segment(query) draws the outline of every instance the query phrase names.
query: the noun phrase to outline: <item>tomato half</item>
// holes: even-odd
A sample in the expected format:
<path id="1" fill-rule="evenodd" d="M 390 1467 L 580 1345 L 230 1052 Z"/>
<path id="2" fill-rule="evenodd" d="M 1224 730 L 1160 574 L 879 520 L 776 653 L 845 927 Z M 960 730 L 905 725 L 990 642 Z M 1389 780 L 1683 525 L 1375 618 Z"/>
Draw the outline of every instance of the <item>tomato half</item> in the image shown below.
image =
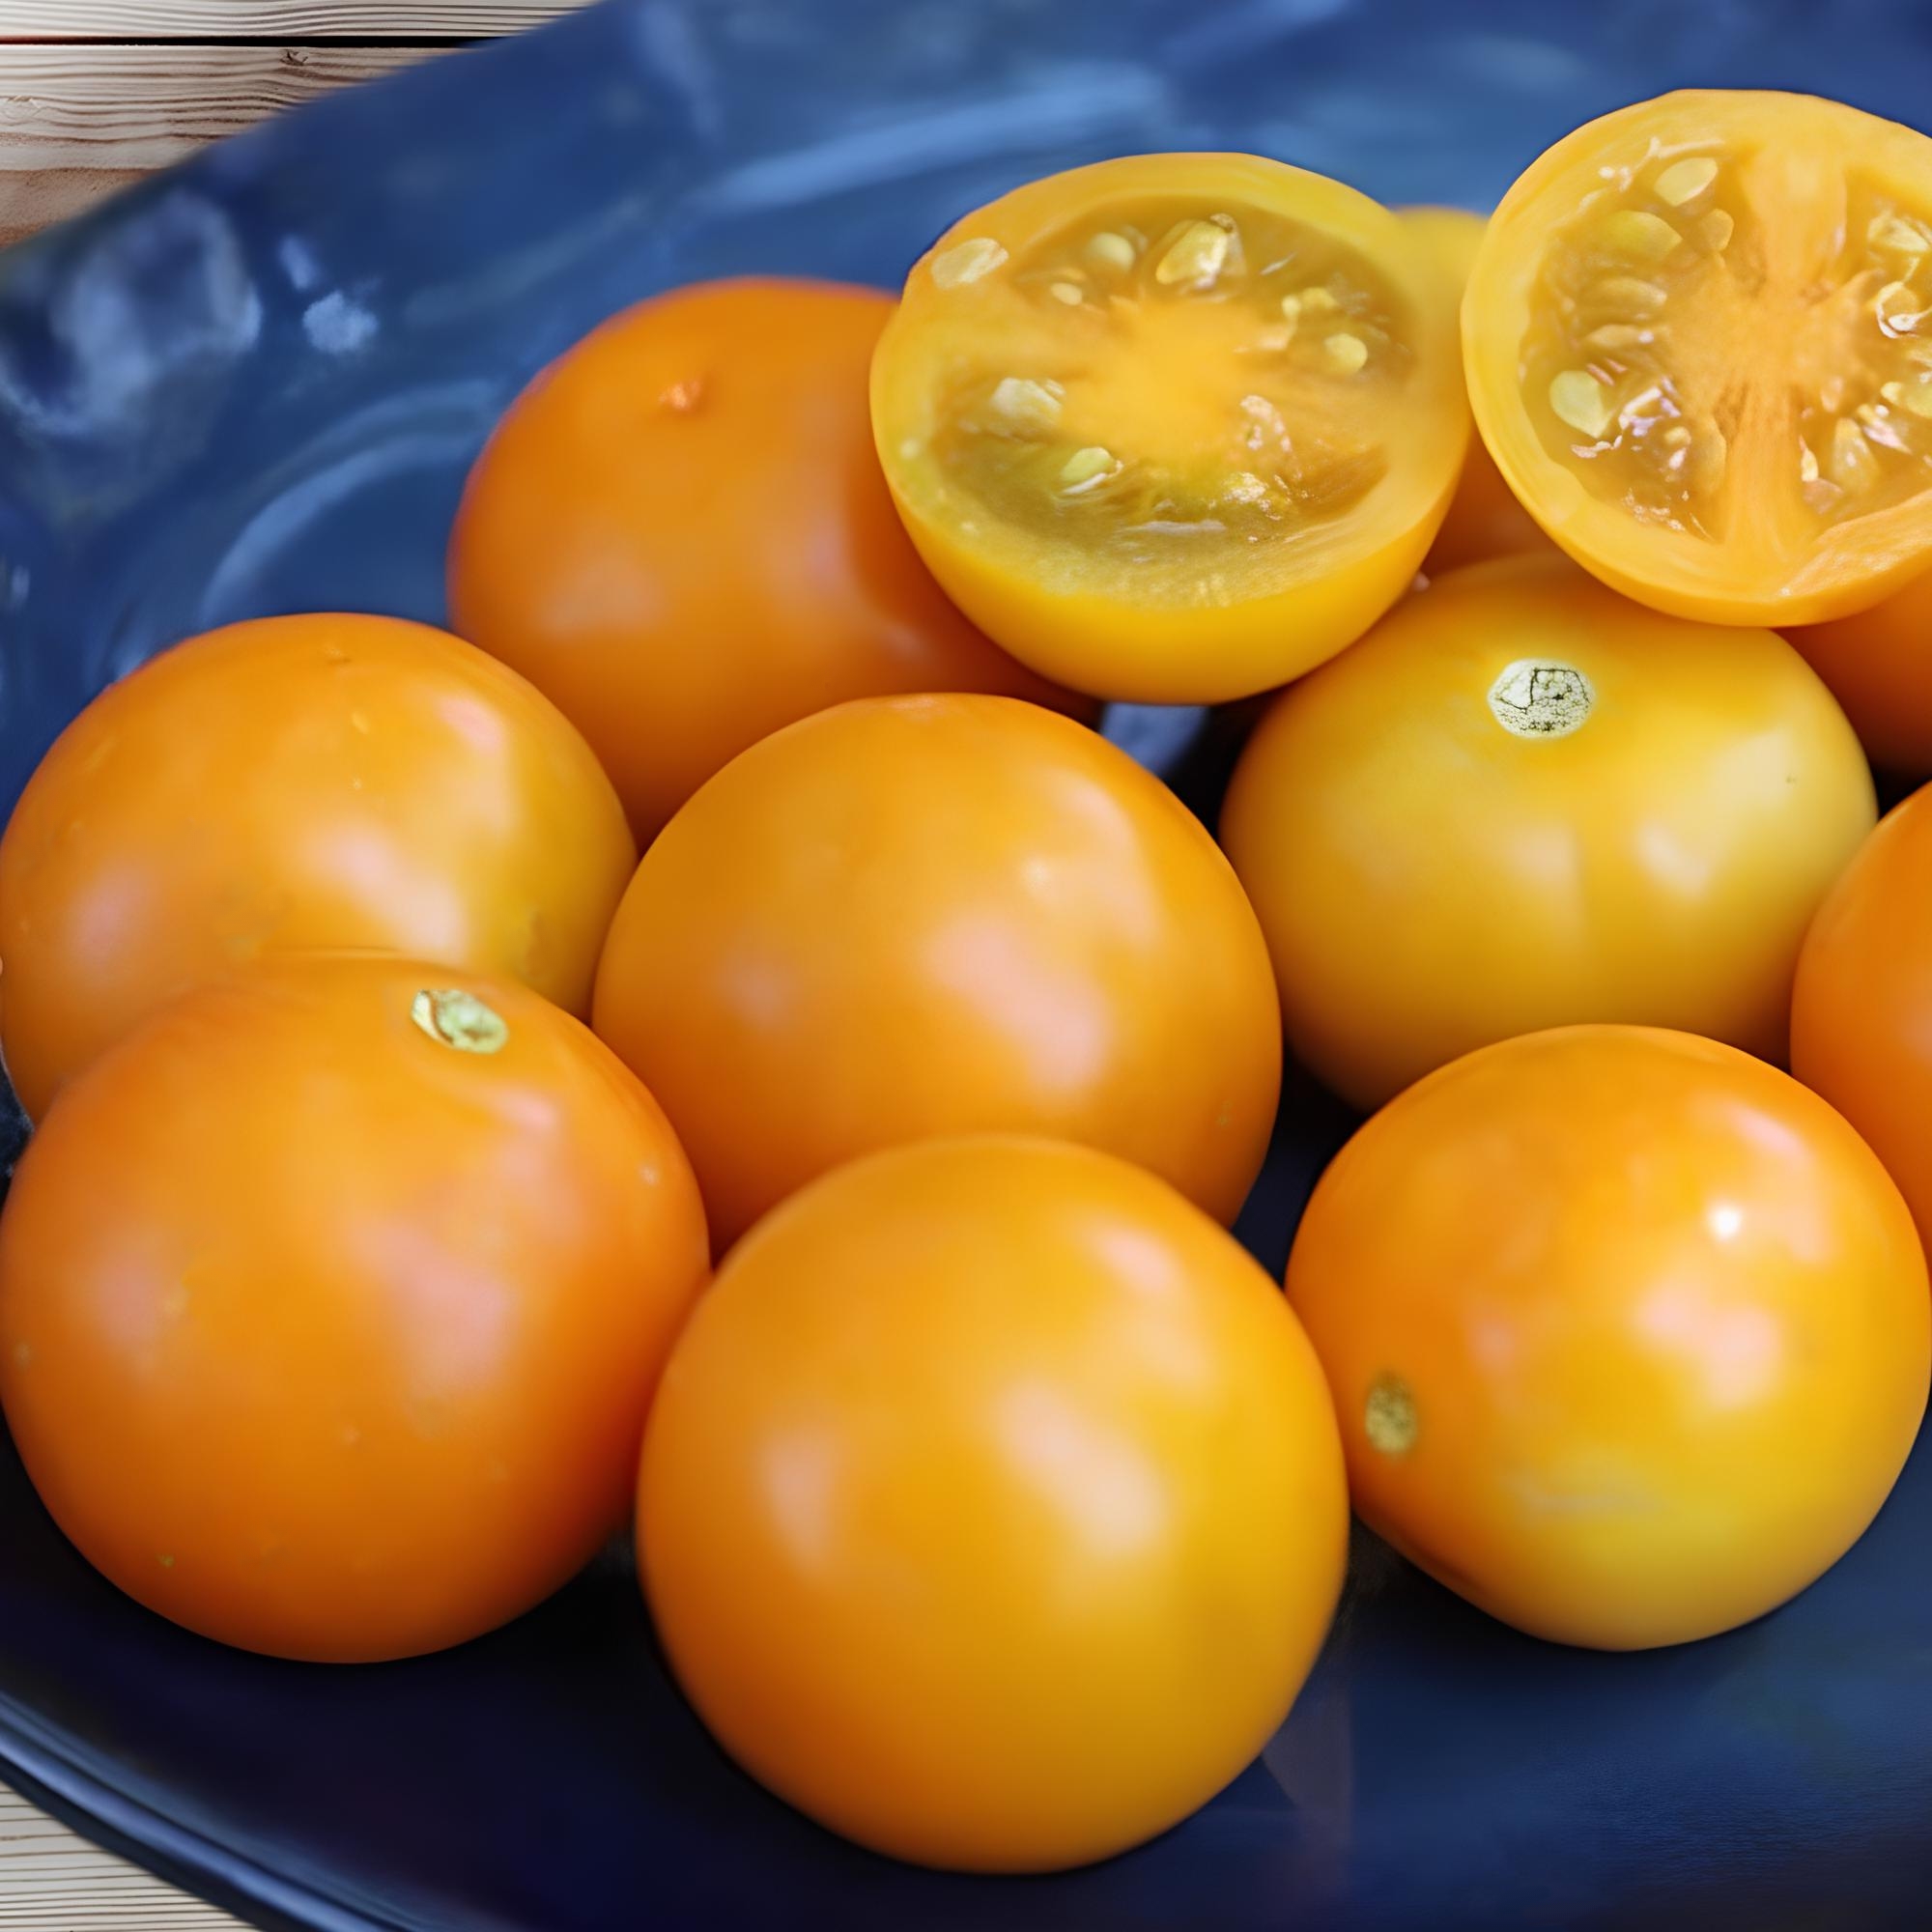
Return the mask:
<path id="1" fill-rule="evenodd" d="M 1562 1642 L 1624 1650 L 1687 1641 L 1752 1620 L 1808 1585 L 1861 1536 L 1891 1489 L 1921 1422 L 1932 1365 L 1932 1298 L 1910 1214 L 1877 1159 L 1840 1117 L 1794 1080 L 1748 1055 L 1686 1034 L 1588 1026 L 1521 1037 L 1468 1055 L 1407 1091 L 1363 1127 L 1319 1182 L 1291 1254 L 1287 1290 L 1324 1365 L 1337 1406 L 1355 1509 L 1371 1526 L 1451 1589 L 1520 1629 Z"/>
<path id="2" fill-rule="evenodd" d="M 1791 629 L 1786 635 L 1837 697 L 1872 761 L 1883 770 L 1920 781 L 1932 775 L 1932 574 L 1922 574 L 1877 605 L 1831 623 Z"/>
<path id="3" fill-rule="evenodd" d="M 1409 584 L 1452 492 L 1468 432 L 1450 300 L 1433 259 L 1386 209 L 1328 179 L 1249 156 L 1166 155 L 1105 162 L 1028 185 L 957 222 L 916 266 L 873 362 L 872 412 L 880 455 L 908 528 L 941 583 L 986 633 L 1050 677 L 1103 696 L 1161 702 L 1229 699 L 1278 685 L 1348 644 Z"/>
<path id="4" fill-rule="evenodd" d="M 189 995 L 154 1015 L 69 1085 L 27 1150 L 0 1222 L 0 1391 L 10 1431 L 43 1502 L 86 1557 L 140 1603 L 204 1634 L 255 1651 L 327 1662 L 400 1657 L 466 1640 L 516 1615 L 560 1585 L 592 1555 L 628 1510 L 645 1413 L 675 1331 L 706 1278 L 705 1230 L 695 1182 L 669 1127 L 649 1096 L 582 1025 L 517 983 L 406 961 L 358 958 L 275 964 Z"/>
<path id="5" fill-rule="evenodd" d="M 673 1670 L 723 1746 L 760 1780 L 826 1824 L 877 1849 L 925 1864 L 1031 1871 L 1093 1861 L 1154 1834 L 1204 1803 L 1252 1759 L 1286 1714 L 1321 1645 L 1343 1578 L 1349 1513 L 1334 1417 L 1314 1353 L 1267 1275 L 1230 1236 L 1160 1181 L 1118 1160 L 1065 1145 L 996 1138 L 896 1149 L 844 1168 L 792 1199 L 735 1250 L 676 1348 L 646 1435 L 638 1515 L 642 1580 Z"/>
<path id="6" fill-rule="evenodd" d="M 1359 1105 L 1376 1105 L 1434 1066 L 1487 1041 L 1570 1021 L 1616 1020 L 1682 1027 L 1782 1059 L 1794 965 L 1808 920 L 1876 817 L 1870 774 L 1843 714 L 1794 650 L 1773 633 L 1724 629 L 1658 613 L 1612 593 L 1561 557 L 1546 553 L 1452 572 L 1406 602 L 1356 646 L 1276 699 L 1243 753 L 1223 808 L 1222 838 L 1269 938 L 1291 1047 L 1315 1072 Z"/>
<path id="7" fill-rule="evenodd" d="M 698 793 L 650 847 L 619 910 L 599 973 L 593 1023 L 663 1102 L 693 1157 L 721 1243 L 808 1179 L 854 1155 L 905 1140 L 982 1130 L 1034 1131 L 1099 1146 L 1154 1169 L 1217 1216 L 1232 1219 L 1257 1172 L 1271 1129 L 1280 1073 L 1280 1029 L 1264 940 L 1233 873 L 1202 826 L 1158 781 L 1085 726 L 1017 700 L 971 695 L 858 700 L 800 723 L 745 753 Z"/>
<path id="8" fill-rule="evenodd" d="M 1546 548 L 1549 540 L 1515 497 L 1480 438 L 1472 438 L 1446 515 L 1421 566 L 1430 578 L 1467 563 Z M 1487 225 L 1485 216 L 1453 207 L 1420 206 L 1396 210 L 1413 239 L 1431 253 L 1459 305 Z"/>
<path id="9" fill-rule="evenodd" d="M 893 301 L 877 291 L 828 283 L 752 278 L 696 285 L 646 301 L 614 317 L 540 375 L 511 408 L 473 468 L 452 533 L 448 576 L 454 628 L 533 680 L 580 726 L 612 775 L 639 838 L 647 839 L 707 777 L 747 746 L 798 718 L 853 696 L 922 690 L 980 689 L 1080 707 L 985 640 L 939 591 L 907 539 L 880 474 L 869 429 L 867 371 Z"/>
<path id="10" fill-rule="evenodd" d="M 1685 92 L 1622 109 L 1575 131 L 1536 160 L 1502 200 L 1479 252 L 1463 307 L 1469 389 L 1479 428 L 1506 479 L 1556 542 L 1608 582 L 1662 610 L 1741 624 L 1812 623 L 1870 605 L 1924 564 L 1932 528 L 1932 139 L 1835 102 L 1770 92 Z"/>
<path id="11" fill-rule="evenodd" d="M 1793 1001 L 1791 1045 L 1793 1071 L 1845 1114 L 1886 1163 L 1932 1243 L 1932 790 L 1921 789 L 1889 812 L 1851 863 L 1818 912 L 1800 957 Z"/>
<path id="12" fill-rule="evenodd" d="M 322 948 L 388 951 L 517 977 L 566 1008 L 583 1011 L 606 928 L 637 858 L 619 803 L 589 749 L 559 712 L 519 676 L 449 635 L 387 618 L 336 614 L 268 619 L 217 631 L 169 649 L 96 698 L 60 737 L 29 782 L 0 841 L 0 1045 L 20 1101 L 38 1119 L 61 1083 L 166 998 L 262 957 Z"/>

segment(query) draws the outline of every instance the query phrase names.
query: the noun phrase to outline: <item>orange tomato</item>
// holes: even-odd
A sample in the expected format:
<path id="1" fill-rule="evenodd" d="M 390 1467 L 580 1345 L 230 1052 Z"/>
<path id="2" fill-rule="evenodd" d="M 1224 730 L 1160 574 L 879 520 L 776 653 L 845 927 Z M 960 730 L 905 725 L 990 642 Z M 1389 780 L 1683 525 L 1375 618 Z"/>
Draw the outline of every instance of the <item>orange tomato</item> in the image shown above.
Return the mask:
<path id="1" fill-rule="evenodd" d="M 916 265 L 873 361 L 872 412 L 879 452 L 907 526 L 941 583 L 990 636 L 1050 677 L 1103 696 L 1155 702 L 1221 701 L 1272 688 L 1345 647 L 1408 586 L 1449 501 L 1468 434 L 1452 301 L 1433 260 L 1390 212 L 1336 182 L 1251 156 L 1158 155 L 1110 161 L 1035 182 L 962 218 Z"/>
<path id="2" fill-rule="evenodd" d="M 1686 91 L 1619 110 L 1573 132 L 1534 162 L 1501 201 L 1479 251 L 1463 305 L 1469 395 L 1483 438 L 1515 493 L 1558 544 L 1607 582 L 1659 609 L 1722 622 L 1783 625 L 1827 620 L 1871 605 L 1922 566 L 1932 540 L 1932 364 L 1918 359 L 1918 317 L 1932 292 L 1932 139 L 1838 103 L 1791 94 Z"/>
<path id="3" fill-rule="evenodd" d="M 1062 1144 L 994 1138 L 900 1148 L 846 1167 L 798 1195 L 735 1250 L 676 1348 L 646 1435 L 638 1518 L 642 1580 L 673 1670 L 718 1739 L 755 1777 L 830 1827 L 901 1859 L 980 1870 L 1037 1870 L 1096 1860 L 1154 1834 L 1204 1803 L 1251 1760 L 1286 1714 L 1321 1644 L 1343 1578 L 1349 1513 L 1333 1415 L 1313 1351 L 1264 1272 L 1228 1236 L 1158 1180 L 1113 1158 Z"/>
<path id="4" fill-rule="evenodd" d="M 556 710 L 518 676 L 447 634 L 387 618 L 339 614 L 266 619 L 214 632 L 168 650 L 96 698 L 63 733 L 28 784 L 0 841 L 0 1045 L 20 1101 L 38 1119 L 61 1084 L 165 999 L 262 957 L 322 948 L 384 950 L 517 977 L 569 1009 L 584 1009 L 603 935 L 637 857 L 619 804 L 588 748 Z"/>
<path id="5" fill-rule="evenodd" d="M 1791 1048 L 1793 1071 L 1845 1115 L 1885 1161 L 1932 1243 L 1932 903 L 1925 887 L 1932 874 L 1932 790 L 1920 789 L 1888 814 L 1852 862 L 1817 913 L 1800 957 L 1792 1007 Z"/>
<path id="6" fill-rule="evenodd" d="M 1425 575 L 1433 578 L 1463 564 L 1548 548 L 1548 540 L 1511 491 L 1480 438 L 1472 438 L 1445 518 L 1421 566 Z M 1488 222 L 1484 216 L 1457 207 L 1420 206 L 1397 210 L 1412 239 L 1428 250 L 1459 304 Z"/>
<path id="7" fill-rule="evenodd" d="M 1685 1027 L 1781 1059 L 1796 958 L 1808 920 L 1876 816 L 1871 780 L 1856 740 L 1828 692 L 1780 638 L 1664 616 L 1611 593 L 1560 557 L 1545 553 L 1453 572 L 1405 603 L 1360 643 L 1280 696 L 1244 751 L 1223 808 L 1222 838 L 1268 935 L 1292 1050 L 1325 1081 L 1362 1107 L 1378 1104 L 1433 1067 L 1492 1039 L 1574 1021 L 1615 1020 Z"/>
<path id="8" fill-rule="evenodd" d="M 808 1179 L 857 1154 L 902 1141 L 981 1130 L 1036 1131 L 1102 1147 L 1151 1167 L 1223 1220 L 1236 1213 L 1265 1151 L 1280 1081 L 1279 1027 L 1264 941 L 1235 877 L 1202 827 L 1160 782 L 1085 726 L 1011 698 L 937 696 L 857 701 L 793 725 L 743 754 L 698 793 L 648 850 L 614 922 L 599 974 L 593 1023 L 661 1099 L 691 1154 L 721 1244 Z"/>
<path id="9" fill-rule="evenodd" d="M 894 303 L 877 291 L 827 283 L 753 279 L 696 285 L 642 303 L 613 318 L 539 376 L 512 407 L 473 468 L 452 533 L 447 581 L 455 629 L 529 677 L 576 722 L 612 775 L 639 839 L 648 839 L 698 785 L 738 752 L 791 721 L 853 696 L 928 690 L 984 690 L 1081 707 L 989 643 L 952 607 L 923 568 L 896 519 L 871 445 L 867 401 L 868 361 Z"/>
<path id="10" fill-rule="evenodd" d="M 1932 1299 L 1910 1214 L 1876 1158 L 1839 1116 L 1786 1075 L 1732 1048 L 1686 1035 L 1625 1027 L 1580 1027 L 1521 1037 L 1470 1054 L 1408 1090 L 1362 1128 L 1319 1182 L 1291 1254 L 1287 1290 L 1323 1364 L 1338 1410 L 1355 1509 L 1371 1526 L 1451 1589 L 1521 1630 L 1561 1642 L 1625 1650 L 1692 1640 L 1756 1618 L 1811 1583 L 1860 1537 L 1889 1493 L 1918 1430 L 1932 1366 Z"/>
<path id="11" fill-rule="evenodd" d="M 1875 766 L 1918 781 L 1932 775 L 1932 575 L 1920 575 L 1878 605 L 1832 623 L 1792 629 L 1786 635 L 1838 699 Z"/>
<path id="12" fill-rule="evenodd" d="M 402 1657 L 463 1641 L 517 1615 L 561 1584 L 592 1555 L 628 1508 L 646 1408 L 677 1327 L 706 1277 L 705 1232 L 695 1182 L 669 1127 L 649 1096 L 581 1025 L 517 983 L 411 962 L 361 958 L 274 964 L 166 1006 L 72 1081 L 28 1148 L 0 1222 L 0 1395 L 13 1437 L 47 1508 L 86 1557 L 140 1603 L 210 1637 L 279 1656 L 334 1662 Z"/>

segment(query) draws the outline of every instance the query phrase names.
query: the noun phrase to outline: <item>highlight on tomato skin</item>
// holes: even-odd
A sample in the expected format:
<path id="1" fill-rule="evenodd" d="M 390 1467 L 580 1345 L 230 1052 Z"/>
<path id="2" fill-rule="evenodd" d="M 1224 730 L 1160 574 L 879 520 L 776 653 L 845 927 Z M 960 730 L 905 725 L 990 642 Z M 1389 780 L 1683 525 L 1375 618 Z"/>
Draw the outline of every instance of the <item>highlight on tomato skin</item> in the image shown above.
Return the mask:
<path id="1" fill-rule="evenodd" d="M 1921 569 L 1932 535 L 1932 343 L 1918 332 L 1932 296 L 1932 138 L 1836 102 L 1774 92 L 1686 91 L 1618 110 L 1569 134 L 1529 166 L 1501 201 L 1480 247 L 1463 305 L 1469 393 L 1480 433 L 1513 490 L 1556 542 L 1606 582 L 1662 610 L 1720 622 L 1781 627 L 1833 620 L 1875 604 Z"/>
<path id="2" fill-rule="evenodd" d="M 616 314 L 539 374 L 512 404 L 471 469 L 451 534 L 447 567 L 453 628 L 530 679 L 579 726 L 612 776 L 639 839 L 647 841 L 705 779 L 756 740 L 812 712 L 860 696 L 957 689 L 1008 693 L 1091 718 L 1094 707 L 1025 668 L 974 629 L 934 583 L 900 526 L 872 449 L 867 383 L 872 351 L 895 304 L 878 290 L 822 281 L 753 277 L 687 285 Z"/>
<path id="3" fill-rule="evenodd" d="M 1421 565 L 1423 574 L 1431 579 L 1465 564 L 1549 548 L 1549 539 L 1517 498 L 1479 436 L 1471 436 L 1456 489 L 1442 524 Z M 1396 209 L 1413 238 L 1433 254 L 1458 310 L 1488 222 L 1484 215 L 1457 207 L 1419 205 Z"/>
<path id="4" fill-rule="evenodd" d="M 1857 1543 L 1891 1491 L 1920 1427 L 1932 1370 L 1932 1295 L 1911 1213 L 1875 1153 L 1826 1101 L 1760 1060 L 1703 1037 L 1645 1028 L 1587 1025 L 1520 1037 L 1459 1059 L 1407 1090 L 1365 1124 L 1321 1177 L 1294 1239 L 1286 1290 L 1322 1361 L 1336 1404 L 1356 1514 L 1410 1559 L 1491 1615 L 1548 1640 L 1616 1651 L 1694 1641 L 1761 1617 L 1809 1585 Z"/>
<path id="5" fill-rule="evenodd" d="M 672 1671 L 720 1743 L 751 1775 L 822 1823 L 881 1852 L 930 1865 L 980 1871 L 1047 1871 L 1108 1857 L 1180 1821 L 1250 1764 L 1291 1708 L 1329 1626 L 1347 1562 L 1348 1502 L 1334 1415 L 1316 1357 L 1270 1277 L 1225 1231 L 1147 1172 L 1064 1142 L 992 1136 L 923 1142 L 852 1162 L 774 1210 L 729 1256 L 678 1341 L 646 1433 L 637 1510 L 640 1578 Z"/>
<path id="6" fill-rule="evenodd" d="M 1833 692 L 1849 718 L 1873 764 L 1887 774 L 1918 781 L 1932 778 L 1932 573 L 1921 573 L 1877 605 L 1831 623 L 1789 628 L 1784 634 Z"/>
<path id="7" fill-rule="evenodd" d="M 1436 261 L 1388 210 L 1336 182 L 1257 156 L 1187 153 L 1107 161 L 1033 183 L 960 219 L 915 266 L 873 360 L 872 413 L 879 456 L 907 527 L 942 586 L 991 638 L 1046 675 L 1102 697 L 1157 703 L 1226 701 L 1277 686 L 1349 644 L 1408 586 L 1450 500 L 1468 434 L 1452 299 Z"/>
<path id="8" fill-rule="evenodd" d="M 1615 594 L 1551 550 L 1453 571 L 1408 598 L 1352 648 L 1277 696 L 1242 752 L 1223 805 L 1220 837 L 1266 932 L 1292 1053 L 1356 1106 L 1374 1106 L 1455 1056 L 1508 1036 L 1578 1021 L 1623 1021 L 1686 1028 L 1781 1061 L 1798 951 L 1815 910 L 1876 819 L 1873 782 L 1857 740 L 1828 690 L 1777 635 L 1671 617 Z"/>

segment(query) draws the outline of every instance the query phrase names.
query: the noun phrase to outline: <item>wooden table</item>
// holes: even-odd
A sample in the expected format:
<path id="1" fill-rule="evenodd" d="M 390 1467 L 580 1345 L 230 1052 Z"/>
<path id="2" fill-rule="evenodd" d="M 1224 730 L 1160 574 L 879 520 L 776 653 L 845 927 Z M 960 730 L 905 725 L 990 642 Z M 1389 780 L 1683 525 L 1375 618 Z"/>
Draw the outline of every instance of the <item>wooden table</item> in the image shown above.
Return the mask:
<path id="1" fill-rule="evenodd" d="M 588 0 L 0 0 L 0 245 L 79 211 L 109 192 L 259 119 L 336 86 L 367 78 L 475 39 L 528 27 Z M 84 1841 L 0 1784 L 0 1932 L 213 1932 L 240 1922 Z"/>

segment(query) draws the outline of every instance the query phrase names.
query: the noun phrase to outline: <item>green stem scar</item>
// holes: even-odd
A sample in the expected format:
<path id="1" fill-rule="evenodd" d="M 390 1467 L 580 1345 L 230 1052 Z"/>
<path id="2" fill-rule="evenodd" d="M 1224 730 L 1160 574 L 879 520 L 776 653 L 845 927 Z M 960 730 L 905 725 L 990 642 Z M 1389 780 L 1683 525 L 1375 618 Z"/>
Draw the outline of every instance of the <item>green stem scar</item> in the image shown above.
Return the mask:
<path id="1" fill-rule="evenodd" d="M 1386 1372 L 1377 1378 L 1368 1394 L 1364 1411 L 1364 1429 L 1371 1446 L 1384 1455 L 1397 1456 L 1406 1454 L 1414 1444 L 1419 1429 L 1413 1394 L 1401 1378 Z"/>
<path id="2" fill-rule="evenodd" d="M 1489 706 L 1497 723 L 1515 735 L 1532 738 L 1553 738 L 1571 735 L 1586 722 L 1597 700 L 1593 685 L 1581 669 L 1561 662 L 1543 660 L 1519 660 L 1507 666 L 1493 682 L 1488 694 Z"/>
<path id="3" fill-rule="evenodd" d="M 483 1054 L 497 1053 L 508 1042 L 509 1031 L 506 1022 L 493 1009 L 466 990 L 450 988 L 419 990 L 412 1003 L 412 1021 L 432 1039 L 461 1051 Z"/>

